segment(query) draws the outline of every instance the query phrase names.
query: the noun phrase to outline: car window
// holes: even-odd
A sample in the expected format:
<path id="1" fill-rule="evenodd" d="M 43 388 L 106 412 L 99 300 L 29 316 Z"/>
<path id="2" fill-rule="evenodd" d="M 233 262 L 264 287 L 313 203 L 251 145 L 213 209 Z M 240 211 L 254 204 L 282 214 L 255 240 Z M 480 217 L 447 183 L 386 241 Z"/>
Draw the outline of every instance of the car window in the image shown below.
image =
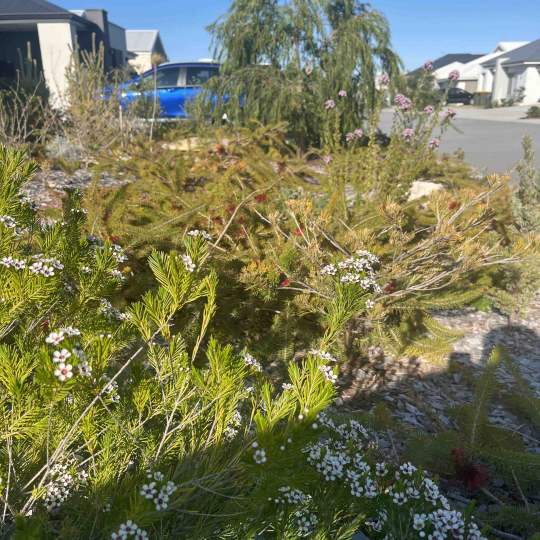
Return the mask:
<path id="1" fill-rule="evenodd" d="M 186 86 L 198 86 L 202 85 L 208 81 L 211 77 L 216 76 L 218 72 L 217 68 L 213 67 L 188 67 L 186 77 Z"/>
<path id="2" fill-rule="evenodd" d="M 179 86 L 179 82 L 180 68 L 176 67 L 169 68 L 163 69 L 158 69 L 156 75 L 156 88 L 168 88 L 175 87 Z M 153 87 L 154 81 L 154 73 L 150 73 L 145 76 L 143 80 L 145 84 L 151 84 Z"/>

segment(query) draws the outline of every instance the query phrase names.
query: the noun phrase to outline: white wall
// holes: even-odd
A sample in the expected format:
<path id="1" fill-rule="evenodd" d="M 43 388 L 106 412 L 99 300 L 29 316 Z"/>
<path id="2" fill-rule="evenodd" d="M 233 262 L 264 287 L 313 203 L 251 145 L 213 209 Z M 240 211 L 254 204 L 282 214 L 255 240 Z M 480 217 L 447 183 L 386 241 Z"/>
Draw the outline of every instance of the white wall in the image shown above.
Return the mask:
<path id="1" fill-rule="evenodd" d="M 76 31 L 72 24 L 68 22 L 51 22 L 41 23 L 37 24 L 43 68 L 44 77 L 50 93 L 52 105 L 60 109 L 65 102 L 67 88 L 66 71 L 70 65 L 72 52 L 75 48 L 76 38 Z"/>
<path id="2" fill-rule="evenodd" d="M 526 67 L 524 75 L 524 84 L 525 90 L 524 99 L 522 103 L 525 105 L 530 105 L 537 104 L 540 100 L 540 76 L 539 65 Z"/>
<path id="3" fill-rule="evenodd" d="M 129 63 L 138 73 L 142 73 L 148 70 L 152 67 L 152 54 L 147 52 L 141 53 L 132 53 L 136 55 L 135 58 L 130 59 Z"/>

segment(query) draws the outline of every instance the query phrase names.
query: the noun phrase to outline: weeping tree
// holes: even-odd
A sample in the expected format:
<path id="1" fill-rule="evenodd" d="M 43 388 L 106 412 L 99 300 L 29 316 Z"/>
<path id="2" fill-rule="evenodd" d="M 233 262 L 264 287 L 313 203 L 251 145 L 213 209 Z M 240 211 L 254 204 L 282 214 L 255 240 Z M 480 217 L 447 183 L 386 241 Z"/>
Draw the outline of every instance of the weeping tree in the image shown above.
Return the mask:
<path id="1" fill-rule="evenodd" d="M 338 130 L 342 138 L 346 133 L 362 126 L 373 109 L 376 97 L 376 79 L 379 73 L 385 72 L 391 77 L 399 72 L 400 60 L 391 48 L 389 25 L 383 14 L 356 0 L 234 0 L 228 12 L 208 28 L 212 36 L 215 56 L 222 64 L 221 75 L 210 81 L 196 108 L 200 114 L 212 114 L 217 120 L 225 113 L 230 120 L 244 124 L 252 120 L 267 123 L 286 121 L 292 137 L 303 147 L 322 143 L 324 129 Z"/>

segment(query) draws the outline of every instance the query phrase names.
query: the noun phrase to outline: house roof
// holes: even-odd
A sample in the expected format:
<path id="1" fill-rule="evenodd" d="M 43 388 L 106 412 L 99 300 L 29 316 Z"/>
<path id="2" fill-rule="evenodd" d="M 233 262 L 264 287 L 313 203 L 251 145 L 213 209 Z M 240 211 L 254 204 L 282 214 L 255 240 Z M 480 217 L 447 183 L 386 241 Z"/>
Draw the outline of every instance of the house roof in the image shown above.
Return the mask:
<path id="1" fill-rule="evenodd" d="M 159 38 L 159 30 L 126 30 L 126 36 L 127 48 L 129 51 L 144 52 L 152 52 L 156 43 Z"/>
<path id="2" fill-rule="evenodd" d="M 457 53 L 450 53 L 436 59 L 432 61 L 433 66 L 433 70 L 436 70 L 453 63 L 465 64 L 480 57 L 484 56 L 484 54 Z M 423 68 L 418 68 L 409 73 L 412 75 L 421 72 Z"/>
<path id="3" fill-rule="evenodd" d="M 75 20 L 83 24 L 88 24 L 88 21 L 69 11 L 63 8 L 45 0 L 0 0 L 0 20 L 14 20 L 69 19 Z"/>
<path id="4" fill-rule="evenodd" d="M 526 63 L 540 63 L 540 38 L 523 46 L 513 50 L 506 54 L 503 64 Z"/>
<path id="5" fill-rule="evenodd" d="M 481 64 L 484 68 L 494 67 L 498 59 L 502 59 L 502 64 L 509 64 L 529 62 L 535 62 L 540 63 L 540 39 L 532 42 L 527 42 L 520 46 L 508 51 L 501 52 Z"/>

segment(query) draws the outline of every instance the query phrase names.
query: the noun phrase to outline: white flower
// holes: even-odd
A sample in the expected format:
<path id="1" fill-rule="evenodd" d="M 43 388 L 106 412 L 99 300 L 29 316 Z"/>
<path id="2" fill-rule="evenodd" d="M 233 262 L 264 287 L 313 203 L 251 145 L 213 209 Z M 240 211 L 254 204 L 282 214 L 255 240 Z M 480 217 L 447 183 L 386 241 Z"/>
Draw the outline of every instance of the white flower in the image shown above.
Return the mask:
<path id="1" fill-rule="evenodd" d="M 0 223 L 1 223 L 8 228 L 14 228 L 18 225 L 17 224 L 14 218 L 8 215 L 4 215 L 0 216 Z"/>
<path id="2" fill-rule="evenodd" d="M 52 332 L 48 335 L 46 339 L 45 338 L 46 343 L 57 345 L 64 339 L 64 333 L 61 329 L 59 332 Z"/>
<path id="3" fill-rule="evenodd" d="M 72 327 L 74 326 L 69 326 L 61 329 L 61 332 L 71 337 L 74 336 L 80 336 L 81 333 L 79 329 Z"/>
<path id="4" fill-rule="evenodd" d="M 157 496 L 154 499 L 155 506 L 157 511 L 165 510 L 168 506 L 169 496 L 165 491 L 161 490 Z"/>
<path id="5" fill-rule="evenodd" d="M 54 374 L 62 383 L 73 376 L 72 370 L 73 368 L 71 364 L 66 364 L 62 362 L 58 364 L 57 369 L 55 369 Z"/>
<path id="6" fill-rule="evenodd" d="M 258 449 L 254 451 L 253 458 L 256 464 L 264 464 L 267 460 L 266 451 L 263 449 Z"/>
<path id="7" fill-rule="evenodd" d="M 196 267 L 191 258 L 189 255 L 182 255 L 182 260 L 187 271 L 191 273 L 192 271 L 193 273 Z"/>
<path id="8" fill-rule="evenodd" d="M 371 299 L 368 299 L 366 302 L 366 307 L 367 309 L 371 309 L 375 306 L 375 302 Z"/>
<path id="9" fill-rule="evenodd" d="M 140 490 L 140 495 L 147 499 L 153 499 L 154 497 L 157 493 L 157 489 L 155 488 L 156 484 L 155 482 L 151 482 L 151 483 L 143 485 Z"/>
<path id="10" fill-rule="evenodd" d="M 310 354 L 318 357 L 327 362 L 337 362 L 337 359 L 330 354 L 330 353 L 319 350 L 313 349 L 309 351 Z"/>
<path id="11" fill-rule="evenodd" d="M 323 374 L 326 380 L 332 383 L 333 384 L 337 383 L 338 378 L 331 367 L 326 365 L 323 365 L 319 367 L 319 369 Z"/>
<path id="12" fill-rule="evenodd" d="M 60 350 L 58 350 L 53 352 L 53 362 L 56 363 L 60 363 L 65 362 L 70 356 L 71 358 L 71 352 L 64 348 Z"/>
<path id="13" fill-rule="evenodd" d="M 195 237 L 200 236 L 204 239 L 208 241 L 209 241 L 213 238 L 211 236 L 207 231 L 195 229 L 194 230 L 190 230 L 187 234 L 188 236 Z"/>
<path id="14" fill-rule="evenodd" d="M 261 372 L 262 371 L 262 367 L 260 363 L 249 353 L 245 352 L 243 357 L 245 364 L 252 367 L 257 371 Z"/>
<path id="15" fill-rule="evenodd" d="M 294 389 L 294 385 L 290 383 L 283 383 L 282 386 L 282 390 L 284 391 L 288 391 Z"/>
<path id="16" fill-rule="evenodd" d="M 78 365 L 79 372 L 81 376 L 86 377 L 90 377 L 92 373 L 92 369 L 90 365 L 89 365 L 87 361 L 85 361 Z"/>
<path id="17" fill-rule="evenodd" d="M 125 279 L 125 277 L 122 272 L 116 269 L 114 269 L 110 271 L 111 276 L 116 279 L 120 281 L 126 280 Z"/>

